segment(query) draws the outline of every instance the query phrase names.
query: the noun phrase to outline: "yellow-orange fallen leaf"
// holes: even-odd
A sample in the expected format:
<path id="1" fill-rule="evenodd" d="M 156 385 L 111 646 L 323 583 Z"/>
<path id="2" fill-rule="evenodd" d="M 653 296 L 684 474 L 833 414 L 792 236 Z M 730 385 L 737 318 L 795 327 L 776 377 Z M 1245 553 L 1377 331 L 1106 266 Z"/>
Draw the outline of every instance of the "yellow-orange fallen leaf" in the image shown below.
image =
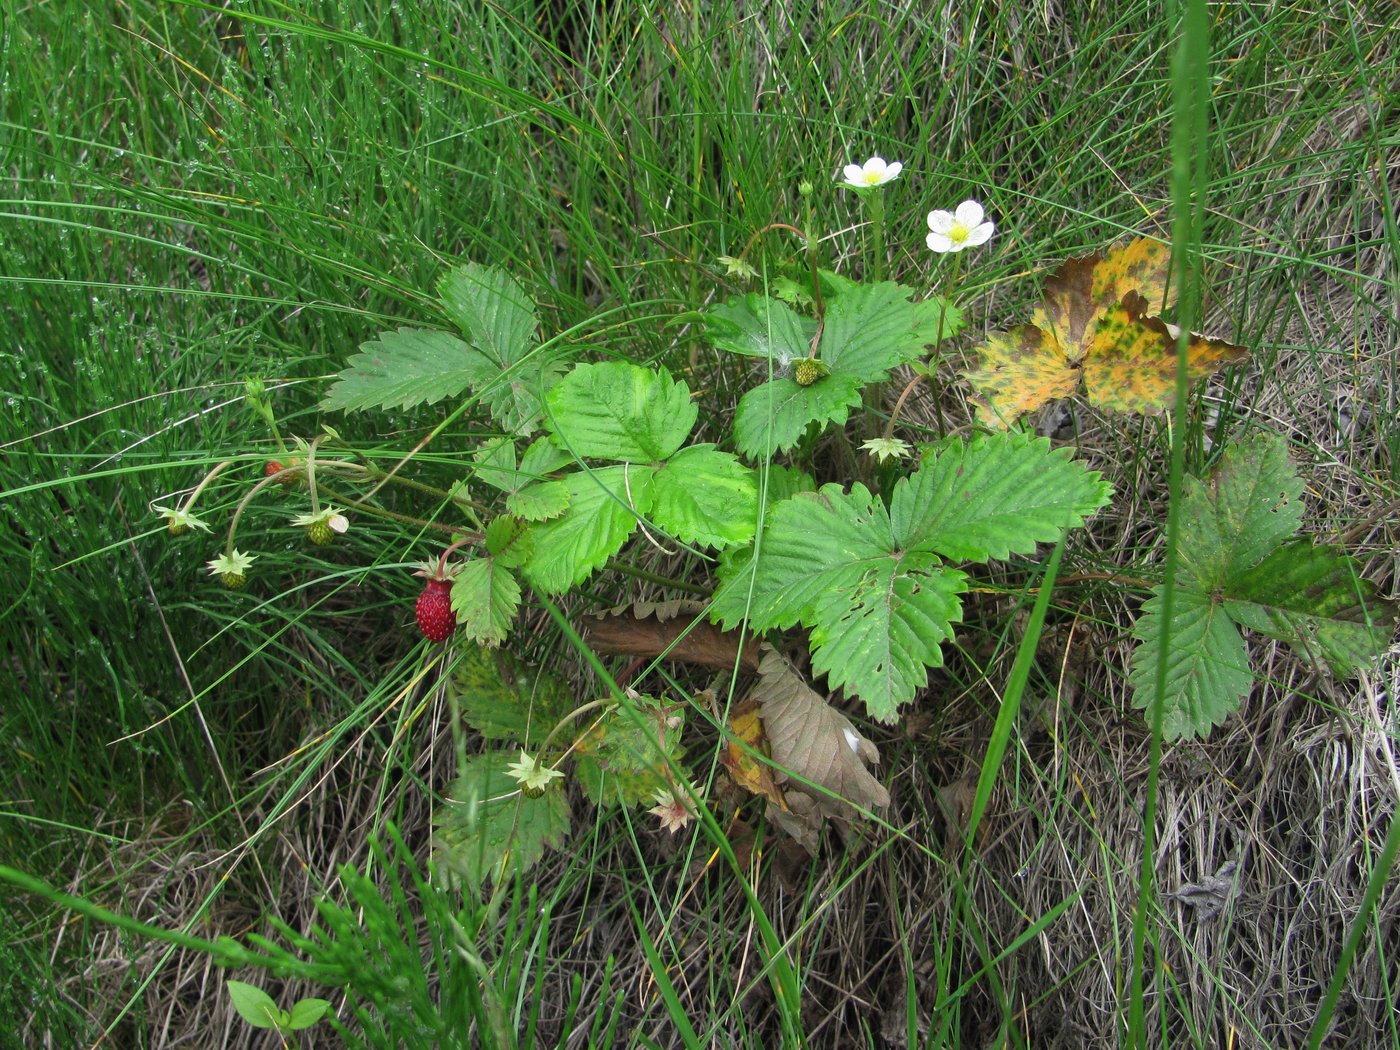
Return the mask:
<path id="1" fill-rule="evenodd" d="M 1071 396 L 1083 382 L 1089 401 L 1108 410 L 1156 413 L 1171 407 L 1175 394 L 1176 346 L 1179 330 L 1149 313 L 1172 305 L 1167 289 L 1170 253 L 1165 245 L 1141 237 L 1106 253 L 1068 260 L 1047 280 L 1043 302 L 1033 313 L 1031 323 L 1004 333 L 992 333 L 979 348 L 979 365 L 964 375 L 975 390 L 973 400 L 985 421 L 1005 425 L 1054 398 Z M 1187 372 L 1192 381 L 1246 358 L 1248 351 L 1242 346 L 1193 334 L 1187 348 Z"/>
<path id="2" fill-rule="evenodd" d="M 785 811 L 788 807 L 782 792 L 774 781 L 772 766 L 757 755 L 768 755 L 768 746 L 764 733 L 760 703 L 749 698 L 733 709 L 729 722 L 731 736 L 721 760 L 735 782 L 753 794 L 762 796 Z"/>

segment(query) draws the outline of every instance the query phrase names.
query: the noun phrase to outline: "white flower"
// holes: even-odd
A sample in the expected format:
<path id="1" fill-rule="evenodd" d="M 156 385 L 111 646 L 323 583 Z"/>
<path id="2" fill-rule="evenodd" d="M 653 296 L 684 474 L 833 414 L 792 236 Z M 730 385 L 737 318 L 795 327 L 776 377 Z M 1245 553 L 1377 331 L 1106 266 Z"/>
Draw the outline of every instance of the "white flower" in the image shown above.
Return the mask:
<path id="1" fill-rule="evenodd" d="M 562 779 L 564 775 L 562 771 L 544 766 L 539 760 L 522 751 L 519 759 L 507 767 L 507 773 L 520 783 L 525 793 L 536 797 L 544 791 L 554 779 Z"/>
<path id="2" fill-rule="evenodd" d="M 905 442 L 898 439 L 881 437 L 867 440 L 861 445 L 861 449 L 871 454 L 882 464 L 888 459 L 900 459 L 910 451 L 910 446 Z"/>
<path id="3" fill-rule="evenodd" d="M 845 185 L 853 188 L 864 189 L 882 186 L 898 177 L 902 169 L 902 163 L 896 162 L 888 164 L 878 156 L 872 156 L 863 166 L 852 163 L 845 166 L 843 170 Z"/>
<path id="4" fill-rule="evenodd" d="M 954 212 L 936 210 L 928 213 L 927 220 L 930 232 L 927 237 L 927 246 L 933 251 L 939 253 L 956 252 L 986 243 L 994 232 L 994 223 L 984 220 L 984 211 L 982 205 L 973 199 L 961 203 Z"/>

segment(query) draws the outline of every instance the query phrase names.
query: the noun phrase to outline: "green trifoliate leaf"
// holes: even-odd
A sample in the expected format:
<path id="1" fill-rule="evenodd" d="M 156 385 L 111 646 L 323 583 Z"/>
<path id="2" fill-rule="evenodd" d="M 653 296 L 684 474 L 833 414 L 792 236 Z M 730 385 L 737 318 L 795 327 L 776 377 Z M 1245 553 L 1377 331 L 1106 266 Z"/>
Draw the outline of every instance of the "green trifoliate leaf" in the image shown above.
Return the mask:
<path id="1" fill-rule="evenodd" d="M 668 374 L 619 361 L 577 365 L 550 393 L 548 426 L 558 446 L 578 457 L 645 463 L 664 460 L 682 446 L 694 425 L 699 412 L 685 384 L 672 379 Z"/>
<path id="2" fill-rule="evenodd" d="M 569 455 L 556 448 L 544 437 L 530 444 L 517 467 L 514 442 L 507 437 L 487 444 L 473 456 L 476 463 L 475 475 L 477 479 L 506 493 L 506 505 L 512 514 L 527 521 L 541 521 L 559 515 L 567 507 L 568 495 L 566 486 L 558 480 L 541 480 L 543 476 L 570 462 Z"/>
<path id="3" fill-rule="evenodd" d="M 1051 542 L 1109 500 L 1108 485 L 1041 439 L 1005 434 L 948 444 L 911 477 L 896 484 L 889 510 L 861 484 L 846 493 L 832 484 L 813 494 L 799 494 L 773 508 L 755 558 L 720 563 L 721 586 L 712 603 L 711 616 L 732 628 L 745 618 L 758 631 L 801 623 L 812 629 L 813 667 L 865 701 L 873 717 L 888 721 L 927 679 L 926 668 L 942 664 L 940 647 L 959 618 L 966 575 L 941 565 L 939 555 L 977 561 L 1031 552 L 1038 542 Z"/>
<path id="4" fill-rule="evenodd" d="M 494 373 L 493 364 L 480 352 L 449 333 L 420 329 L 400 328 L 361 345 L 360 352 L 352 357 L 321 403 L 326 410 L 355 410 L 369 408 L 409 408 L 422 404 L 431 404 L 462 393 L 467 387 L 487 382 Z"/>
<path id="5" fill-rule="evenodd" d="M 1179 558 L 1182 569 L 1203 591 L 1214 591 L 1224 586 L 1229 577 L 1239 575 L 1263 560 L 1272 550 L 1299 530 L 1303 508 L 1300 500 L 1303 484 L 1290 465 L 1285 443 L 1275 435 L 1261 434 L 1243 440 L 1223 454 L 1219 464 L 1206 483 L 1193 478 L 1186 479 L 1180 514 Z"/>
<path id="6" fill-rule="evenodd" d="M 488 881 L 509 881 L 516 873 L 526 871 L 540 859 L 548 848 L 561 848 L 569 828 L 569 812 L 565 792 L 554 787 L 537 797 L 529 797 L 520 790 L 520 782 L 506 770 L 522 754 L 518 751 L 492 751 L 469 758 L 451 792 L 450 801 L 440 811 L 438 835 L 439 859 L 477 891 Z"/>
<path id="7" fill-rule="evenodd" d="M 494 557 L 471 560 L 455 577 L 451 591 L 451 603 L 460 628 L 468 639 L 489 647 L 496 647 L 507 635 L 518 608 L 521 592 L 513 573 Z"/>
<path id="8" fill-rule="evenodd" d="M 958 594 L 967 586 L 964 573 L 942 567 L 935 554 L 907 549 L 897 541 L 883 503 L 860 484 L 849 493 L 829 484 L 817 493 L 798 495 L 775 508 L 764 536 L 756 568 L 751 560 L 728 571 L 712 605 L 711 615 L 732 628 L 747 615 L 752 629 L 760 631 L 800 622 L 812 628 L 813 668 L 828 674 L 831 686 L 843 686 L 864 701 L 873 717 L 888 721 L 927 679 L 926 667 L 942 664 L 939 647 L 961 615 Z"/>
<path id="9" fill-rule="evenodd" d="M 757 293 L 732 298 L 704 313 L 706 339 L 717 348 L 746 356 L 769 358 L 775 361 L 789 361 L 807 355 L 816 329 L 815 320 L 798 314 L 779 302 Z"/>
<path id="10" fill-rule="evenodd" d="M 523 570 L 528 581 L 540 591 L 553 595 L 581 582 L 618 552 L 636 527 L 639 517 L 651 513 L 654 468 L 627 464 L 572 474 L 563 479 L 568 492 L 568 508 L 561 516 L 534 526 L 535 550 Z"/>
<path id="11" fill-rule="evenodd" d="M 717 451 L 712 444 L 700 444 L 681 449 L 655 473 L 652 516 L 657 525 L 684 542 L 720 548 L 748 542 L 753 537 L 757 518 L 757 490 L 752 470 L 742 465 L 729 453 Z"/>
<path id="12" fill-rule="evenodd" d="M 1301 540 L 1280 547 L 1256 566 L 1228 580 L 1225 609 L 1238 624 L 1282 641 L 1317 662 L 1326 661 L 1336 674 L 1344 675 L 1369 665 L 1390 641 L 1396 622 L 1395 605 L 1378 599 L 1373 582 L 1359 578 L 1355 561 L 1340 552 Z"/>
<path id="13" fill-rule="evenodd" d="M 1002 432 L 952 443 L 929 454 L 919 470 L 896 485 L 890 511 L 896 539 L 903 546 L 935 552 L 957 560 L 984 561 L 1033 552 L 1035 544 L 1057 542 L 1065 528 L 1082 525 L 1085 518 L 1110 501 L 1112 489 L 1099 475 L 1070 458 L 1069 449 L 1052 450 L 1049 440 L 1015 432 Z"/>
<path id="14" fill-rule="evenodd" d="M 862 381 L 852 376 L 830 374 L 805 387 L 790 378 L 776 380 L 751 389 L 742 396 L 738 405 L 733 428 L 736 445 L 743 454 L 754 460 L 766 460 L 776 452 L 789 450 L 800 440 L 811 424 L 844 424 L 851 409 L 861 403 Z"/>
<path id="15" fill-rule="evenodd" d="M 1175 594 L 1169 639 L 1166 619 L 1161 615 L 1162 587 L 1157 586 L 1132 631 L 1141 642 L 1132 655 L 1133 705 L 1148 712 L 1155 696 L 1159 655 L 1164 644 L 1168 647 L 1162 728 L 1166 740 L 1203 735 L 1237 710 L 1254 681 L 1242 637 L 1221 606 L 1206 595 L 1189 587 L 1178 587 Z"/>

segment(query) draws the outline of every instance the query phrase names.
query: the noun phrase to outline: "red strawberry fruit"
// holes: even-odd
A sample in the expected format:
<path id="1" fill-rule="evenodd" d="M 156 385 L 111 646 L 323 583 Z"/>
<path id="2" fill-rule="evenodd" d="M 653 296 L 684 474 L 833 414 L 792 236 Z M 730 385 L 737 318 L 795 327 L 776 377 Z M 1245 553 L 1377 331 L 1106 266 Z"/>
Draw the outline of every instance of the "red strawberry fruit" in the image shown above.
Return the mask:
<path id="1" fill-rule="evenodd" d="M 431 642 L 438 643 L 445 641 L 456 627 L 456 617 L 451 606 L 450 592 L 452 580 L 429 578 L 417 599 L 415 609 L 417 623 L 423 635 Z"/>

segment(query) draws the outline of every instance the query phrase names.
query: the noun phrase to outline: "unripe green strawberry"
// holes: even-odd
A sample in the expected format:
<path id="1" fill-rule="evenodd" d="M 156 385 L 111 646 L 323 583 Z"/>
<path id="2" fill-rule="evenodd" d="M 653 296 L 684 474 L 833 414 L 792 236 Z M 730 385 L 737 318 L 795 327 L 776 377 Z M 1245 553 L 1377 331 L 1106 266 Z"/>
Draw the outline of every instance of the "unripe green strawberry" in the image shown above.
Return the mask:
<path id="1" fill-rule="evenodd" d="M 326 520 L 317 520 L 306 527 L 307 536 L 311 543 L 318 546 L 326 546 L 333 542 L 335 535 L 334 531 Z"/>
<path id="2" fill-rule="evenodd" d="M 218 578 L 225 587 L 232 590 L 242 589 L 246 582 L 246 573 L 258 556 L 246 554 L 234 549 L 208 562 L 207 566 L 210 573 Z"/>
<path id="3" fill-rule="evenodd" d="M 431 642 L 438 643 L 445 641 L 456 627 L 456 617 L 451 606 L 450 592 L 452 584 L 450 580 L 429 578 L 417 599 L 415 607 L 416 620 L 422 634 Z"/>
<path id="4" fill-rule="evenodd" d="M 819 360 L 812 358 L 802 358 L 793 363 L 793 376 L 799 386 L 808 387 L 830 372 L 828 368 Z"/>

